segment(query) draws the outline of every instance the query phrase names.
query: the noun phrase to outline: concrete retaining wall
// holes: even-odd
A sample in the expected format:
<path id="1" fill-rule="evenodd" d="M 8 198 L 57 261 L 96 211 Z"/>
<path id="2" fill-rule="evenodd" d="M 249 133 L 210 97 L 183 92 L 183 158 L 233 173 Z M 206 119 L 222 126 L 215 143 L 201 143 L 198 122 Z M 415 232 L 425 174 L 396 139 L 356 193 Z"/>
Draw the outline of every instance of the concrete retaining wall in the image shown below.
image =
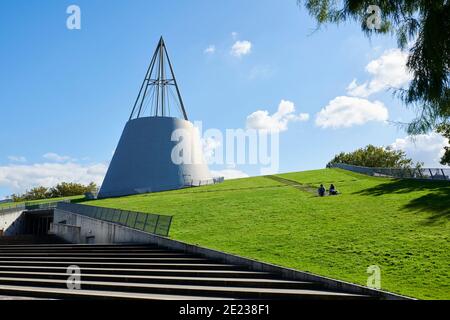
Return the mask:
<path id="1" fill-rule="evenodd" d="M 54 209 L 54 223 L 52 224 L 50 232 L 67 241 L 73 243 L 90 243 L 101 244 L 124 243 L 151 243 L 151 234 L 117 224 L 80 215 L 58 209 Z"/>
<path id="2" fill-rule="evenodd" d="M 3 236 L 14 236 L 22 233 L 24 229 L 24 224 L 23 209 L 19 208 L 17 210 L 13 211 L 4 212 L 0 213 L 0 230 L 3 230 Z"/>
<path id="3" fill-rule="evenodd" d="M 70 225 L 55 223 L 51 223 L 50 227 L 50 231 L 51 233 L 56 235 L 67 242 L 72 243 L 82 243 L 81 238 L 81 228 L 78 226 Z"/>

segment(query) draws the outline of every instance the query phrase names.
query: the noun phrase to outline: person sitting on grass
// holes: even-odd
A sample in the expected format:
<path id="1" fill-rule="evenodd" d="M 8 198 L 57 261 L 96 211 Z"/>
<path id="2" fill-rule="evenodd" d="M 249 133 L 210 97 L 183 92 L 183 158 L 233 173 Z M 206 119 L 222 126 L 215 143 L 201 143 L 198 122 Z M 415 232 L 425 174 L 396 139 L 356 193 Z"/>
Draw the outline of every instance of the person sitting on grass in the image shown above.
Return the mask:
<path id="1" fill-rule="evenodd" d="M 324 187 L 322 183 L 318 189 L 318 193 L 320 197 L 326 196 L 325 195 L 326 189 Z"/>
<path id="2" fill-rule="evenodd" d="M 334 184 L 331 184 L 329 189 L 329 193 L 330 197 L 332 195 L 338 195 L 338 192 L 335 187 Z"/>

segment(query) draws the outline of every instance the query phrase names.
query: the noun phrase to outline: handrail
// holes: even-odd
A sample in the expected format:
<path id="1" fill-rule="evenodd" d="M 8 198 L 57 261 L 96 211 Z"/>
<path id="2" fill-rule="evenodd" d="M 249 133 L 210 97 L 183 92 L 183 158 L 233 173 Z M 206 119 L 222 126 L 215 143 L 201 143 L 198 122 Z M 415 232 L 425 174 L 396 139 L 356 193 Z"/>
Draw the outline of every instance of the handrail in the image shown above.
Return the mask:
<path id="1" fill-rule="evenodd" d="M 135 229 L 146 232 L 164 236 L 168 236 L 173 216 L 171 216 L 123 210 L 79 204 L 58 202 L 56 209 L 57 209 L 81 215 L 122 225 Z"/>
<path id="2" fill-rule="evenodd" d="M 224 182 L 224 177 L 214 177 L 210 179 L 199 180 L 195 180 L 190 178 L 187 178 L 185 175 L 184 180 L 184 186 L 187 187 L 197 187 L 201 186 L 212 185 L 222 183 Z"/>
<path id="3" fill-rule="evenodd" d="M 57 204 L 57 203 L 64 202 L 70 202 L 70 199 L 66 199 L 62 200 L 57 200 L 53 201 L 36 203 L 37 202 L 27 202 L 14 205 L 0 207 L 0 214 L 4 213 L 13 212 L 19 210 L 24 210 L 22 211 L 29 210 L 51 209 L 56 208 Z"/>
<path id="4" fill-rule="evenodd" d="M 368 175 L 373 176 L 387 176 L 397 178 L 420 179 L 427 180 L 431 180 L 450 181 L 450 168 L 404 168 L 390 168 L 368 167 L 358 166 L 341 163 L 333 163 L 328 166 L 331 168 L 338 168 L 350 171 Z"/>

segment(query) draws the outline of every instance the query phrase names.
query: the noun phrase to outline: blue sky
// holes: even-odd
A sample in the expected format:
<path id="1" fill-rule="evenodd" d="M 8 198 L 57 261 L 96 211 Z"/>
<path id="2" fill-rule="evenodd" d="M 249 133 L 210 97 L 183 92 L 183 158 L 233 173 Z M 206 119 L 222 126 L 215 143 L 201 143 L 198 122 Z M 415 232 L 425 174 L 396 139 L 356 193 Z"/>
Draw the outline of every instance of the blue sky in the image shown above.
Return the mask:
<path id="1" fill-rule="evenodd" d="M 259 110 L 274 114 L 282 100 L 295 104 L 295 114 L 304 113 L 309 115 L 309 121 L 289 121 L 287 129 L 280 132 L 280 172 L 321 168 L 339 151 L 349 151 L 368 144 L 397 146 L 428 165 L 437 165 L 438 147 L 429 145 L 443 143 L 437 136 L 425 136 L 414 145 L 402 130 L 383 121 L 387 117 L 378 112 L 387 111 L 389 120 L 409 121 L 414 115 L 402 106 L 379 82 L 385 77 L 383 70 L 370 74 L 365 67 L 372 61 L 380 61 L 396 48 L 396 40 L 388 36 L 376 37 L 370 40 L 363 36 L 357 24 L 333 25 L 314 32 L 316 25 L 304 8 L 299 8 L 294 0 L 161 1 L 137 0 L 57 0 L 5 0 L 0 3 L 0 115 L 0 197 L 40 183 L 51 184 L 63 178 L 77 180 L 74 174 L 86 175 L 78 181 L 100 176 L 111 157 L 130 112 L 157 41 L 163 34 L 172 60 L 190 120 L 202 120 L 204 129 L 246 128 L 248 117 Z M 359 123 L 340 124 L 331 118 L 335 113 L 327 114 L 328 127 L 317 123 L 317 115 L 337 97 L 354 97 L 368 101 L 368 112 Z M 73 3 L 81 8 L 81 30 L 66 29 L 67 7 Z M 252 48 L 238 56 L 232 54 L 232 47 L 238 41 L 248 41 Z M 243 166 L 231 169 L 251 175 L 260 174 L 257 166 Z M 355 78 L 364 94 L 350 95 L 348 87 Z M 376 100 L 384 106 L 377 109 L 371 110 Z M 228 168 L 212 166 L 217 172 Z M 214 46 L 214 52 L 204 52 L 210 46 Z M 349 100 L 341 99 L 348 109 Z"/>

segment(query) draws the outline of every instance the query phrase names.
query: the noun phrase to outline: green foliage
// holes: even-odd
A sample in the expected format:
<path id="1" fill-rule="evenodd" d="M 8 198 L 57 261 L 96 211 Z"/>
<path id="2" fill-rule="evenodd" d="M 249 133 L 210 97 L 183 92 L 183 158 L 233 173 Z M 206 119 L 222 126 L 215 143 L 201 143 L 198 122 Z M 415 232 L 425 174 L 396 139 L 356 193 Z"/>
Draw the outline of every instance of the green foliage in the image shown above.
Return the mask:
<path id="1" fill-rule="evenodd" d="M 41 186 L 33 188 L 23 194 L 13 194 L 11 197 L 14 202 L 32 201 L 35 200 L 54 198 L 69 197 L 74 196 L 81 195 L 87 192 L 92 192 L 97 189 L 97 185 L 93 182 L 86 186 L 81 184 L 75 183 L 71 183 L 63 182 L 49 189 L 45 187 Z"/>
<path id="2" fill-rule="evenodd" d="M 299 5 L 303 3 L 309 12 L 317 21 L 319 25 L 326 23 L 334 23 L 338 24 L 349 20 L 358 21 L 361 25 L 362 31 L 368 36 L 387 33 L 396 34 L 398 46 L 403 49 L 408 49 L 410 53 L 407 66 L 414 76 L 408 89 L 395 91 L 404 103 L 415 110 L 417 114 L 417 118 L 405 126 L 410 134 L 416 134 L 428 131 L 450 118 L 450 91 L 449 86 L 450 46 L 450 1 L 444 0 L 347 0 L 340 1 L 331 0 L 298 0 Z M 367 23 L 367 19 L 371 13 L 367 11 L 370 5 L 377 5 L 381 10 L 381 16 L 382 24 L 380 29 L 370 29 Z M 409 43 L 413 43 L 412 47 L 408 48 Z"/>
<path id="3" fill-rule="evenodd" d="M 282 177 L 315 186 L 335 184 L 342 195 L 320 198 L 308 192 L 304 192 L 263 177 L 229 180 L 217 185 L 85 202 L 94 205 L 127 210 L 174 215 L 170 238 L 246 257 L 363 285 L 367 284 L 367 267 L 376 264 L 381 268 L 381 289 L 423 299 L 450 299 L 450 270 L 447 265 L 450 260 L 449 236 L 450 218 L 450 186 L 448 182 L 399 180 L 365 176 L 338 169 L 327 169 L 305 172 L 283 174 Z"/>
<path id="4" fill-rule="evenodd" d="M 450 143 L 450 123 L 443 123 L 445 124 L 441 124 L 437 129 L 437 132 L 441 134 L 446 138 L 449 140 L 449 145 Z M 446 146 L 445 148 L 444 146 L 445 152 L 440 162 L 443 165 L 450 165 L 450 147 L 448 146 Z"/>
<path id="5" fill-rule="evenodd" d="M 95 183 L 91 182 L 89 185 L 85 186 L 81 184 L 73 183 L 69 183 L 63 182 L 50 189 L 48 193 L 50 198 L 73 196 L 83 194 L 87 192 L 91 192 L 95 190 L 97 187 Z"/>
<path id="6" fill-rule="evenodd" d="M 364 148 L 360 148 L 353 152 L 347 153 L 342 152 L 334 157 L 326 166 L 330 167 L 332 163 L 340 163 L 358 166 L 385 168 L 405 168 L 420 167 L 424 164 L 420 163 L 414 164 L 412 159 L 407 158 L 405 153 L 400 150 L 393 150 L 389 147 L 386 148 L 382 147 L 378 147 L 371 145 L 369 145 Z"/>
<path id="7" fill-rule="evenodd" d="M 46 197 L 47 192 L 47 188 L 43 187 L 35 187 L 28 192 L 28 198 L 25 200 L 36 200 L 45 199 Z"/>
<path id="8" fill-rule="evenodd" d="M 34 200 L 38 200 L 47 198 L 47 188 L 41 186 L 33 188 L 22 195 L 18 195 L 14 194 L 11 196 L 14 202 L 27 201 Z"/>

